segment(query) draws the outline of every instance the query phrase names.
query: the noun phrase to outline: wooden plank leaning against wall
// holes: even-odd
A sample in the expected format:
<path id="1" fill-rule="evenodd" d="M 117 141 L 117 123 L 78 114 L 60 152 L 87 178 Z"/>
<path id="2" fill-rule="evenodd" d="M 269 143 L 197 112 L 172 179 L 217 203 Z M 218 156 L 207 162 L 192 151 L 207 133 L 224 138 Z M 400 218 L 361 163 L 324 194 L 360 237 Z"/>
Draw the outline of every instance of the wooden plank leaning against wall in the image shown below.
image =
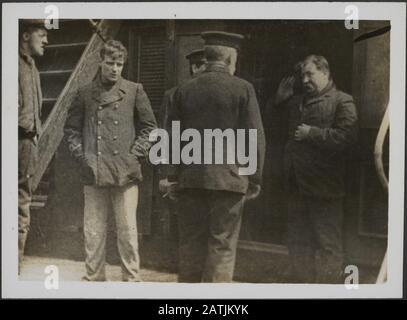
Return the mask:
<path id="1" fill-rule="evenodd" d="M 67 115 L 67 111 L 73 100 L 77 89 L 84 83 L 91 81 L 97 72 L 99 55 L 100 48 L 103 44 L 102 38 L 114 37 L 119 29 L 121 23 L 117 20 L 102 20 L 97 27 L 99 35 L 96 33 L 93 35 L 80 59 L 63 90 L 59 96 L 53 109 L 47 119 L 44 125 L 44 131 L 39 141 L 39 156 L 37 169 L 33 178 L 33 182 L 34 190 L 38 185 L 40 180 L 56 151 L 63 137 L 63 127 Z"/>

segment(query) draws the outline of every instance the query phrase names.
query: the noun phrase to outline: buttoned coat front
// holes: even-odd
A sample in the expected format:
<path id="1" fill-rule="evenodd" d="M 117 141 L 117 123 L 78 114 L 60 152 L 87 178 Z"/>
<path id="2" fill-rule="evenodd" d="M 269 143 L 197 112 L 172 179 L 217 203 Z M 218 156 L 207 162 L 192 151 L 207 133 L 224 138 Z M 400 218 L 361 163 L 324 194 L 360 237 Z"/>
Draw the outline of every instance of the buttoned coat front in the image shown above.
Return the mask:
<path id="1" fill-rule="evenodd" d="M 324 91 L 318 96 L 311 98 L 302 97 L 293 99 L 290 108 L 300 108 L 295 112 L 291 112 L 295 118 L 299 113 L 299 118 L 294 120 L 290 126 L 289 139 L 286 145 L 284 165 L 287 187 L 292 177 L 296 179 L 300 192 L 307 196 L 322 198 L 339 198 L 345 195 L 344 180 L 344 156 L 348 147 L 355 143 L 357 135 L 357 112 L 352 96 L 336 89 L 334 84 L 330 83 Z M 302 123 L 312 126 L 306 139 L 301 141 L 296 141 L 294 137 L 295 131 L 295 121 L 298 125 Z"/>
<path id="2" fill-rule="evenodd" d="M 82 168 L 93 174 L 83 174 L 83 183 L 100 186 L 122 186 L 132 182 L 136 183 L 142 180 L 140 159 L 148 157 L 148 152 L 151 145 L 149 138 L 150 132 L 156 128 L 156 121 L 148 98 L 141 84 L 135 83 L 121 78 L 113 87 L 107 88 L 102 85 L 101 80 L 97 76 L 94 81 L 79 90 L 68 115 L 65 127 L 65 133 L 69 148 L 74 156 L 82 162 Z"/>

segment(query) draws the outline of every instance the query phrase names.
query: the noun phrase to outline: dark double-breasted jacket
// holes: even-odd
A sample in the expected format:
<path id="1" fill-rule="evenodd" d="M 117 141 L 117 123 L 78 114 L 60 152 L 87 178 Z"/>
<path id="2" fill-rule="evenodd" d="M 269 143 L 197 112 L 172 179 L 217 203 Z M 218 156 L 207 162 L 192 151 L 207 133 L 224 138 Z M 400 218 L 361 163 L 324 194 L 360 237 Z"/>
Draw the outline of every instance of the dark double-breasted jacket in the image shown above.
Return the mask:
<path id="1" fill-rule="evenodd" d="M 79 159 L 83 170 L 82 176 L 84 184 L 93 184 L 99 186 L 122 186 L 132 182 L 136 183 L 142 180 L 140 160 L 148 157 L 148 152 L 151 145 L 149 138 L 150 132 L 156 128 L 156 121 L 148 98 L 141 84 L 132 82 L 122 78 L 114 85 L 106 88 L 97 76 L 93 82 L 79 89 L 75 100 L 69 112 L 65 127 L 65 135 L 71 152 L 75 158 Z"/>

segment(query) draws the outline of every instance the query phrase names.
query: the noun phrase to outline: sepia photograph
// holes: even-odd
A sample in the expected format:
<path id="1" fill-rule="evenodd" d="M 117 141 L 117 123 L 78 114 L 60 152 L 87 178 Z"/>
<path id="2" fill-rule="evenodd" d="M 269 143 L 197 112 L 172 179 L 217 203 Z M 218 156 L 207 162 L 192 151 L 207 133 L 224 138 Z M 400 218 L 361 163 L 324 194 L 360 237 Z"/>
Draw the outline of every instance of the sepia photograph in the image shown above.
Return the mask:
<path id="1" fill-rule="evenodd" d="M 384 4 L 320 3 L 258 3 L 246 14 L 247 3 L 218 3 L 191 3 L 185 7 L 180 3 L 107 3 L 3 4 L 3 12 L 2 91 L 2 174 L 2 265 L 3 293 L 11 297 L 152 297 L 181 298 L 209 296 L 245 297 L 401 297 L 403 260 L 405 107 L 405 3 L 386 4 L 387 12 L 381 10 Z M 231 7 L 229 13 L 215 8 L 221 6 Z M 112 288 L 112 292 L 100 292 L 101 288 Z M 301 10 L 305 5 L 319 10 Z"/>

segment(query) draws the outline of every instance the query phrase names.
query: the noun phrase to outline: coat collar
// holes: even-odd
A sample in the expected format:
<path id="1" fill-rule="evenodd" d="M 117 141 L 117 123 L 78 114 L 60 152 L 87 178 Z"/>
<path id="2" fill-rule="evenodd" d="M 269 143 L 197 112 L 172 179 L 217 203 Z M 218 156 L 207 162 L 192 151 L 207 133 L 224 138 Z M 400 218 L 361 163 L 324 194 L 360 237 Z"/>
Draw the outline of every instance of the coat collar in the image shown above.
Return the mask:
<path id="1" fill-rule="evenodd" d="M 305 95 L 304 98 L 304 104 L 307 105 L 322 101 L 323 99 L 333 95 L 332 94 L 336 91 L 336 87 L 333 81 L 331 80 L 330 80 L 326 87 L 319 93 L 315 96 L 309 96 Z"/>
<path id="2" fill-rule="evenodd" d="M 19 52 L 20 57 L 28 64 L 31 66 L 35 66 L 35 62 L 33 58 L 29 55 L 24 52 L 20 49 Z"/>
<path id="3" fill-rule="evenodd" d="M 120 78 L 113 86 L 109 87 L 104 86 L 101 81 L 100 77 L 100 73 L 99 71 L 93 82 L 92 89 L 92 98 L 100 103 L 104 105 L 121 100 L 125 94 L 126 94 L 127 90 L 124 79 Z"/>
<path id="4" fill-rule="evenodd" d="M 227 67 L 224 63 L 216 62 L 209 62 L 206 67 L 205 72 L 217 72 L 228 73 L 229 71 Z"/>

